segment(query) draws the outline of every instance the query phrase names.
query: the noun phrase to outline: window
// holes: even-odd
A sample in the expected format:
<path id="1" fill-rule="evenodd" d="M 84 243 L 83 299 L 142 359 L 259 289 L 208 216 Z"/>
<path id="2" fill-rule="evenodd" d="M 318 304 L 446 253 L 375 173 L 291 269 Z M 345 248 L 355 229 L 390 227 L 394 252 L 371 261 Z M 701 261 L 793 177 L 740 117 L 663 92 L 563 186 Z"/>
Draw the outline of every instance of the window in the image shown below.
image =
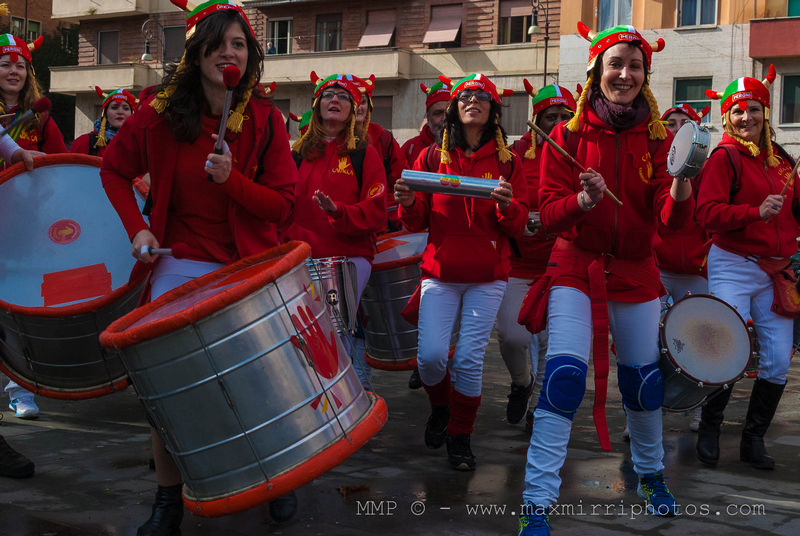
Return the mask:
<path id="1" fill-rule="evenodd" d="M 113 64 L 119 62 L 119 31 L 103 31 L 98 33 L 98 64 Z"/>
<path id="2" fill-rule="evenodd" d="M 15 36 L 19 37 L 23 37 L 25 29 L 24 28 L 24 22 L 25 22 L 23 18 L 15 17 L 11 17 L 10 33 Z"/>
<path id="3" fill-rule="evenodd" d="M 600 0 L 598 17 L 599 21 L 598 33 L 599 32 L 618 25 L 630 25 L 632 20 L 632 0 Z"/>
<path id="4" fill-rule="evenodd" d="M 429 48 L 445 48 L 460 47 L 462 8 L 461 4 L 450 5 L 434 6 L 431 9 L 431 14 L 430 23 L 423 39 L 423 43 L 429 45 Z"/>
<path id="5" fill-rule="evenodd" d="M 78 50 L 79 34 L 77 26 L 60 28 L 61 38 L 61 46 L 64 51 L 69 54 L 77 54 Z"/>
<path id="6" fill-rule="evenodd" d="M 527 121 L 530 117 L 530 106 L 531 98 L 524 92 L 518 92 L 510 96 L 502 98 L 502 115 L 500 122 L 508 136 L 522 136 L 528 131 Z"/>
<path id="7" fill-rule="evenodd" d="M 800 123 L 800 75 L 782 76 L 781 119 L 781 123 Z"/>
<path id="8" fill-rule="evenodd" d="M 168 26 L 163 29 L 163 63 L 177 63 L 182 58 L 185 46 L 186 34 L 185 26 Z"/>
<path id="9" fill-rule="evenodd" d="M 679 10 L 679 26 L 692 26 L 710 24 L 716 24 L 716 8 L 717 0 L 681 0 Z"/>
<path id="10" fill-rule="evenodd" d="M 788 0 L 787 12 L 787 16 L 800 16 L 800 0 Z"/>
<path id="11" fill-rule="evenodd" d="M 525 0 L 508 0 L 500 2 L 499 44 L 506 44 L 530 42 L 531 38 L 527 31 L 532 23 L 532 14 L 530 1 Z"/>
<path id="12" fill-rule="evenodd" d="M 292 51 L 292 19 L 286 19 L 284 20 L 271 20 L 269 23 L 269 27 L 268 40 L 272 42 L 277 54 L 290 54 Z"/>
<path id="13" fill-rule="evenodd" d="M 367 15 L 367 26 L 360 40 L 358 47 L 394 47 L 394 35 L 396 23 L 396 17 L 395 10 L 381 10 L 379 11 L 369 11 Z"/>
<path id="14" fill-rule="evenodd" d="M 28 19 L 27 36 L 26 41 L 30 43 L 36 40 L 41 34 L 41 22 Z"/>
<path id="15" fill-rule="evenodd" d="M 712 77 L 705 77 L 703 78 L 679 79 L 675 79 L 674 104 L 687 103 L 699 113 L 703 108 L 711 103 L 711 102 L 705 94 L 705 90 L 712 87 Z M 709 123 L 709 114 L 702 119 L 703 123 Z"/>
<path id="16" fill-rule="evenodd" d="M 316 52 L 341 50 L 342 30 L 342 16 L 340 12 L 336 14 L 318 15 L 316 18 Z"/>
<path id="17" fill-rule="evenodd" d="M 391 130 L 392 126 L 392 120 L 393 98 L 390 96 L 372 96 L 373 108 L 370 121 L 375 123 L 388 130 Z"/>

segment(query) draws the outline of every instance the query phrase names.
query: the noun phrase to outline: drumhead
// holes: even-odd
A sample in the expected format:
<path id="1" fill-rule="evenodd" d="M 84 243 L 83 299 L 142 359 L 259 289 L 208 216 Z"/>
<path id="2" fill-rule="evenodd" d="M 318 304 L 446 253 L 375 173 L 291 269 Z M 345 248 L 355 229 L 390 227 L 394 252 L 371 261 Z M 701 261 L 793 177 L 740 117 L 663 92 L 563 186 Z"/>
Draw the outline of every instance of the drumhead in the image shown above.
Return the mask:
<path id="1" fill-rule="evenodd" d="M 680 300 L 669 309 L 664 317 L 660 332 L 662 348 L 667 349 L 667 356 L 676 367 L 681 369 L 683 374 L 694 380 L 705 384 L 720 385 L 734 381 L 742 375 L 749 361 L 752 350 L 752 342 L 744 321 L 734 309 L 720 299 L 707 295 L 690 295 Z"/>
<path id="2" fill-rule="evenodd" d="M 119 217 L 105 194 L 99 174 L 101 158 L 71 154 L 36 157 L 34 171 L 14 166 L 0 177 L 0 251 L 4 252 L 0 267 L 0 298 L 12 306 L 27 308 L 61 308 L 105 297 L 127 285 L 135 260 L 130 253 L 130 241 Z"/>
<path id="3" fill-rule="evenodd" d="M 377 247 L 378 253 L 375 255 L 373 265 L 373 272 L 387 270 L 398 265 L 398 261 L 406 261 L 401 264 L 409 264 L 416 263 L 421 261 L 421 256 L 427 243 L 428 233 L 412 233 L 402 232 L 400 233 L 393 233 L 380 238 L 377 243 Z"/>
<path id="4" fill-rule="evenodd" d="M 689 121 L 682 126 L 675 135 L 668 154 L 667 166 L 669 174 L 673 176 L 680 176 L 685 169 L 686 165 L 694 149 L 694 141 L 696 136 L 696 132 L 699 128 L 693 121 Z"/>

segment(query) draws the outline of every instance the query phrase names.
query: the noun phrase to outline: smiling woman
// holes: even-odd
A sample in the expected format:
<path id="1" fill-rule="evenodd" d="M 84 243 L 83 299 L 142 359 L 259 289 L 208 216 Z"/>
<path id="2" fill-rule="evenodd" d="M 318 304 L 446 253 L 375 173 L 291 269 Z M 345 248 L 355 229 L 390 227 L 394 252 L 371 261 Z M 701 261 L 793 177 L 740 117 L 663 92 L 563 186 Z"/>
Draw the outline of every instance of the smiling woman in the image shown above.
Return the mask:
<path id="1" fill-rule="evenodd" d="M 124 123 L 103 156 L 102 183 L 132 242 L 132 255 L 138 260 L 132 278 L 150 272 L 148 296 L 151 300 L 190 280 L 246 257 L 278 245 L 277 226 L 288 218 L 293 205 L 296 174 L 282 117 L 259 84 L 264 53 L 241 7 L 230 1 L 191 4 L 183 0 L 172 2 L 188 12 L 186 46 L 180 64 L 168 67 L 160 85 L 148 95 L 142 107 Z M 153 536 L 178 533 L 182 518 L 181 475 L 157 430 L 151 431 L 158 489 L 150 519 L 136 531 L 138 536 Z M 149 221 L 143 218 L 131 188 L 133 179 L 149 172 L 151 180 L 150 197 L 152 204 Z M 226 95 L 224 72 L 227 66 L 236 66 L 242 74 L 232 92 L 233 110 L 229 117 L 221 117 Z M 169 248 L 182 243 L 187 253 L 180 259 L 150 254 L 151 249 Z M 221 121 L 226 121 L 227 129 L 221 155 L 213 150 Z M 293 508 L 276 509 L 274 500 L 269 509 L 284 517 L 292 516 Z M 296 498 L 291 494 L 279 499 L 277 504 L 296 505 Z"/>

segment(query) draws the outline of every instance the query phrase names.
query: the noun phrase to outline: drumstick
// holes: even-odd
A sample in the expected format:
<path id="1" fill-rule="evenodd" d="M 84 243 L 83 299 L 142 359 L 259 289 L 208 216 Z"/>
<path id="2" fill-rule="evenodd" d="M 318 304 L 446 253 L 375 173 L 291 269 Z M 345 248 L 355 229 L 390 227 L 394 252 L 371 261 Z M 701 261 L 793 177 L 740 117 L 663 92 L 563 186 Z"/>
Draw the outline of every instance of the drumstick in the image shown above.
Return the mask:
<path id="1" fill-rule="evenodd" d="M 536 131 L 539 135 L 562 155 L 583 172 L 587 172 L 587 169 L 566 151 L 554 141 L 539 127 L 536 124 L 529 120 L 527 124 Z M 604 193 L 619 205 L 622 206 L 623 203 L 607 188 Z"/>
<path id="2" fill-rule="evenodd" d="M 0 137 L 6 134 L 18 124 L 29 119 L 34 113 L 42 113 L 51 109 L 51 104 L 49 99 L 42 97 L 33 103 L 33 107 L 20 115 L 7 126 L 0 131 Z"/>
<path id="3" fill-rule="evenodd" d="M 145 245 L 141 247 L 141 254 L 149 253 L 151 255 L 166 255 L 171 256 L 177 259 L 185 258 L 189 253 L 189 247 L 184 243 L 176 243 L 170 248 L 155 248 Z"/>
<path id="4" fill-rule="evenodd" d="M 240 70 L 234 65 L 229 65 L 224 68 L 222 75 L 224 83 L 226 87 L 226 91 L 223 110 L 220 120 L 218 131 L 218 135 L 213 152 L 216 154 L 223 154 L 224 139 L 227 126 L 227 122 L 230 111 L 233 91 L 238 84 L 241 76 Z M 211 174 L 208 174 L 208 181 L 213 181 Z"/>

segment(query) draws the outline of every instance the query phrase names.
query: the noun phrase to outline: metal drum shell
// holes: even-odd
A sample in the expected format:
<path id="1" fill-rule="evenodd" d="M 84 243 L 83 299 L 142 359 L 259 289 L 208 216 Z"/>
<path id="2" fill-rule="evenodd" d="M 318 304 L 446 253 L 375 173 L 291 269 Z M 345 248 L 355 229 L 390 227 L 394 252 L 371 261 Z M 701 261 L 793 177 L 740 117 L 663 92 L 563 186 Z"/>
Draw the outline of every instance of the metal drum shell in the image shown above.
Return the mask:
<path id="1" fill-rule="evenodd" d="M 401 177 L 406 185 L 415 191 L 489 199 L 494 190 L 498 187 L 499 181 L 491 179 L 411 170 L 406 169 L 402 172 Z"/>
<path id="2" fill-rule="evenodd" d="M 693 178 L 699 173 L 706 159 L 710 142 L 710 133 L 707 128 L 698 125 L 693 121 L 689 121 L 682 126 L 676 134 L 669 149 L 667 163 L 668 173 L 674 177 Z"/>
<path id="3" fill-rule="evenodd" d="M 33 244 L 44 231 L 36 225 L 61 218 L 72 210 L 83 229 L 83 237 L 105 233 L 101 255 L 114 255 L 114 279 L 126 281 L 107 294 L 93 299 L 60 305 L 35 305 L 13 295 L 3 294 L 0 303 L 0 370 L 32 392 L 51 398 L 77 400 L 98 397 L 124 389 L 128 386 L 127 372 L 116 352 L 103 349 L 98 340 L 99 333 L 113 321 L 134 309 L 141 293 L 143 281 L 126 282 L 135 261 L 130 255 L 130 243 L 117 215 L 107 200 L 99 178 L 100 157 L 74 154 L 58 154 L 35 157 L 33 172 L 27 171 L 22 163 L 15 164 L 0 174 L 0 189 L 14 209 L 25 210 L 26 203 L 35 203 L 40 210 L 35 222 L 26 220 L 26 227 L 17 229 L 12 240 L 25 240 L 24 233 L 38 233 L 28 241 Z M 40 174 L 55 168 L 50 166 L 71 166 L 62 170 L 77 172 L 86 167 L 92 173 L 77 183 L 55 182 L 68 175 L 62 173 L 46 180 Z M 61 262 L 74 250 L 54 246 L 52 250 L 37 250 L 37 254 L 46 255 L 50 264 Z M 21 175 L 31 175 L 29 184 L 10 182 Z M 98 201 L 108 203 L 101 213 L 90 210 Z M 50 204 L 59 207 L 55 215 L 46 211 Z M 69 266 L 58 266 L 62 269 L 74 267 L 80 259 L 70 260 Z M 7 208 L 2 211 L 9 217 L 14 212 Z M 96 192 L 86 188 L 87 184 L 96 186 Z M 69 199 L 63 196 L 63 190 L 71 192 Z M 18 290 L 22 282 L 13 283 Z M 21 196 L 18 203 L 13 196 Z"/>
<path id="4" fill-rule="evenodd" d="M 103 345 L 120 348 L 132 382 L 148 414 L 177 463 L 184 481 L 184 502 L 196 516 L 217 516 L 237 512 L 284 495 L 341 462 L 379 430 L 387 418 L 384 401 L 362 388 L 309 274 L 304 258 L 311 252 L 306 243 L 293 242 L 238 262 L 183 285 L 117 321 L 100 336 Z M 336 366 L 314 361 L 310 349 L 326 343 L 337 351 Z M 198 297 L 196 305 L 186 309 L 180 300 Z M 225 286 L 224 292 L 210 292 Z"/>
<path id="5" fill-rule="evenodd" d="M 711 295 L 695 294 L 686 296 L 674 304 L 663 316 L 659 331 L 659 345 L 661 353 L 659 364 L 664 380 L 664 408 L 670 411 L 686 411 L 699 406 L 722 389 L 727 389 L 744 376 L 747 369 L 754 356 L 753 335 L 740 315 L 725 302 Z M 683 326 L 690 326 L 690 332 L 683 331 Z M 699 356 L 700 348 L 706 351 L 705 355 Z M 727 315 L 721 323 L 721 314 Z M 693 317 L 685 313 L 690 310 Z"/>

